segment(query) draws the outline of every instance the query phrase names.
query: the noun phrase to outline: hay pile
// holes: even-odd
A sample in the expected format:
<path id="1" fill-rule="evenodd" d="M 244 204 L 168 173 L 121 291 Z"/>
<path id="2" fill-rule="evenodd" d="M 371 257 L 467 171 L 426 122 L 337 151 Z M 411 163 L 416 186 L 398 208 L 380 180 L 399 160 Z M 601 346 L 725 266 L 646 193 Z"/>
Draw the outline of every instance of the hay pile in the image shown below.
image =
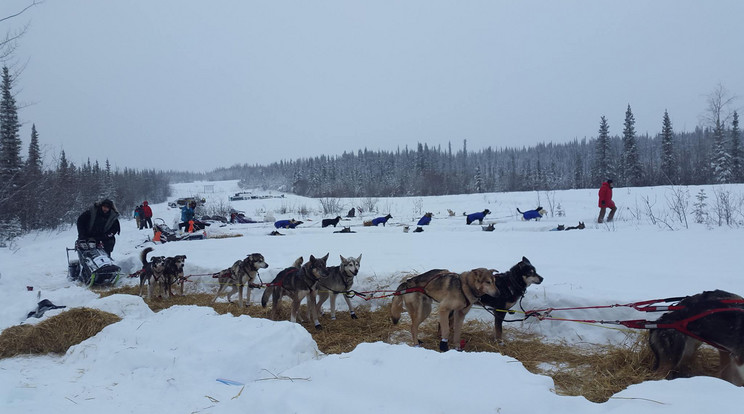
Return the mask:
<path id="1" fill-rule="evenodd" d="M 6 358 L 26 354 L 64 354 L 70 346 L 76 345 L 100 332 L 105 326 L 120 321 L 119 317 L 113 314 L 94 309 L 84 308 L 73 308 L 45 320 L 35 325 L 19 325 L 8 328 L 0 333 L 0 358 Z"/>
<path id="2" fill-rule="evenodd" d="M 530 372 L 551 377 L 555 383 L 555 390 L 559 395 L 582 396 L 593 402 L 605 402 L 613 395 L 633 384 L 658 378 L 651 370 L 653 357 L 647 345 L 646 333 L 641 331 L 629 331 L 626 342 L 618 346 L 579 346 L 567 343 L 546 343 L 541 337 L 523 332 L 512 326 L 505 326 L 505 343 L 499 344 L 492 339 L 492 323 L 470 321 L 464 325 L 462 337 L 466 342 L 465 352 L 492 352 L 512 357 L 520 361 Z M 352 320 L 340 298 L 337 304 L 337 320 L 332 321 L 327 313 L 320 318 L 323 330 L 316 330 L 311 322 L 302 323 L 313 337 L 321 351 L 327 354 L 350 352 L 359 344 L 365 342 L 410 343 L 410 324 L 405 314 L 399 325 L 393 325 L 389 318 L 390 304 L 383 306 L 374 311 L 360 306 L 356 311 L 358 319 Z M 212 305 L 213 294 L 201 294 L 177 296 L 166 299 L 158 298 L 146 302 L 155 312 L 175 305 L 212 306 L 219 314 L 246 315 L 253 317 L 270 318 L 271 305 L 264 309 L 256 302 L 241 310 L 236 303 L 219 302 Z M 698 375 L 712 375 L 718 368 L 717 351 L 707 348 L 699 352 L 692 371 Z M 439 342 L 436 317 L 431 317 L 421 325 L 419 337 L 423 340 L 422 346 L 437 351 Z M 138 295 L 138 287 L 124 287 L 101 293 L 105 295 L 116 293 Z M 289 320 L 289 302 L 285 299 L 281 305 L 278 320 Z M 301 314 L 307 320 L 305 305 L 301 309 Z M 498 374 L 487 380 L 497 382 Z"/>

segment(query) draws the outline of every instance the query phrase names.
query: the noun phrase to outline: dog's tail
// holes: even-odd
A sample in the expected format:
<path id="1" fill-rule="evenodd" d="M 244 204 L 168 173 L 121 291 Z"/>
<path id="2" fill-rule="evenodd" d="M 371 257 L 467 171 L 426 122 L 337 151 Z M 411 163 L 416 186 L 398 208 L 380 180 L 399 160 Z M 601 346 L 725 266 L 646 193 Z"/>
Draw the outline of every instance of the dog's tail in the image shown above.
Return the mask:
<path id="1" fill-rule="evenodd" d="M 518 207 L 517 209 L 518 213 L 523 214 L 525 213 L 522 212 L 521 211 Z"/>
<path id="2" fill-rule="evenodd" d="M 301 255 L 299 258 L 294 261 L 291 267 L 298 268 L 300 268 L 302 265 L 304 261 L 303 257 Z"/>
<path id="3" fill-rule="evenodd" d="M 143 267 L 147 265 L 147 254 L 152 251 L 155 250 L 151 247 L 147 247 L 140 253 L 140 257 Z"/>
<path id="4" fill-rule="evenodd" d="M 403 306 L 403 295 L 397 295 L 392 298 L 391 313 L 391 319 L 393 324 L 397 324 L 400 319 L 403 312 L 404 311 Z M 407 286 L 405 282 L 400 284 L 396 290 L 397 291 L 401 291 L 406 290 Z"/>

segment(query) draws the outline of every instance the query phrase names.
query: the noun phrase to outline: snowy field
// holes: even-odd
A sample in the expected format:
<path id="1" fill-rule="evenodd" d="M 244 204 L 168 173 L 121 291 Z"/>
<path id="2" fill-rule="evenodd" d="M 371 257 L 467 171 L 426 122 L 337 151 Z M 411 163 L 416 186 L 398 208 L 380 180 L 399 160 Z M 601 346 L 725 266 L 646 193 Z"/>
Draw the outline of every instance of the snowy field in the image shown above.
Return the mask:
<path id="1" fill-rule="evenodd" d="M 323 355 L 302 325 L 243 316 L 219 315 L 210 308 L 178 305 L 154 314 L 138 296 L 116 295 L 103 298 L 67 278 L 66 247 L 73 247 L 75 229 L 30 234 L 0 250 L 0 329 L 40 320 L 25 318 L 41 297 L 68 308 L 46 312 L 42 320 L 74 307 L 91 307 L 114 313 L 124 318 L 60 356 L 23 356 L 0 360 L 0 405 L 2 413 L 118 413 L 151 412 L 180 413 L 437 413 L 471 411 L 480 413 L 569 412 L 578 414 L 615 412 L 668 413 L 716 411 L 744 405 L 744 390 L 718 379 L 703 377 L 636 384 L 602 404 L 555 394 L 551 378 L 530 373 L 515 359 L 487 352 L 436 352 L 403 344 L 367 343 L 344 355 Z M 299 256 L 330 254 L 328 265 L 339 265 L 339 256 L 364 256 L 354 290 L 394 289 L 404 274 L 442 267 L 459 272 L 480 266 L 506 271 L 525 255 L 545 279 L 542 285 L 530 287 L 523 301 L 525 309 L 615 304 L 686 295 L 719 288 L 743 295 L 741 227 L 715 225 L 727 195 L 733 219 L 743 223 L 744 186 L 616 188 L 613 197 L 619 208 L 614 223 L 597 225 L 597 189 L 426 197 L 325 200 L 340 203 L 342 217 L 353 206 L 374 206 L 378 211 L 342 221 L 338 228 L 321 228 L 320 220 L 337 214 L 322 214 L 320 201 L 288 194 L 284 197 L 228 202 L 228 196 L 240 191 L 236 181 L 174 184 L 174 198 L 197 195 L 207 198 L 206 208 L 229 205 L 255 220 L 296 218 L 305 222 L 296 229 L 280 230 L 285 236 L 269 237 L 274 222 L 209 226 L 206 240 L 172 242 L 155 246 L 156 255 L 186 254 L 186 275 L 212 274 L 253 252 L 263 253 L 270 267 L 259 273 L 265 283 Z M 626 335 L 619 331 L 570 322 L 533 322 L 505 327 L 507 342 L 510 329 L 529 330 L 550 341 L 564 340 L 576 344 L 620 344 Z M 140 269 L 139 255 L 152 231 L 136 229 L 128 211 L 112 256 L 127 274 Z M 556 317 L 612 320 L 654 318 L 625 308 L 554 313 Z M 478 224 L 467 226 L 462 215 L 487 209 L 492 211 L 483 224 L 495 223 L 495 232 L 483 232 Z M 164 203 L 152 205 L 154 215 L 173 228 L 181 213 Z M 539 205 L 553 212 L 538 222 L 520 220 L 515 209 L 528 210 Z M 699 190 L 704 189 L 708 224 L 695 223 L 693 210 Z M 194 277 L 188 291 L 211 292 L 217 290 L 211 279 Z M 406 233 L 426 211 L 435 215 L 423 233 Z M 385 227 L 362 227 L 362 221 L 390 213 L 393 217 Z M 585 221 L 585 230 L 551 231 L 560 224 L 571 226 Z M 678 199 L 686 200 L 687 224 L 678 218 Z M 484 310 L 473 309 L 468 318 L 492 319 Z M 353 298 L 355 305 L 376 307 L 379 303 Z M 343 226 L 351 226 L 354 234 L 333 234 Z M 253 290 L 252 307 L 260 298 L 260 290 Z M 347 311 L 339 298 L 337 311 Z M 135 279 L 123 279 L 123 284 L 136 284 Z M 231 379 L 232 386 L 216 379 Z"/>

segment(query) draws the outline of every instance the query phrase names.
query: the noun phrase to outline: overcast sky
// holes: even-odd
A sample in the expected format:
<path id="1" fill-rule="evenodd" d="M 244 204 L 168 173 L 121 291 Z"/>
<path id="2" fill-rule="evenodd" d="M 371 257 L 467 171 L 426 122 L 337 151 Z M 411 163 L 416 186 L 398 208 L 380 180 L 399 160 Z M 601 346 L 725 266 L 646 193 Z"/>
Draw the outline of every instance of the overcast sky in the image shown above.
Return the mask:
<path id="1" fill-rule="evenodd" d="M 0 24 L 2 32 L 31 22 L 14 60 L 26 65 L 16 86 L 26 156 L 31 124 L 35 122 L 48 164 L 56 161 L 61 150 L 78 165 L 88 158 L 122 167 L 205 171 L 238 163 L 267 164 L 274 161 L 368 149 L 415 148 L 418 142 L 460 149 L 465 138 L 470 151 L 596 137 L 601 115 L 607 116 L 612 134 L 621 134 L 627 104 L 632 106 L 638 133 L 658 134 L 666 108 L 676 131 L 694 130 L 706 108 L 706 97 L 721 83 L 731 95 L 744 95 L 744 0 L 633 0 L 537 1 L 351 0 L 322 1 L 48 0 L 19 17 Z M 22 9 L 31 0 L 1 0 L 0 15 L 5 16 Z"/>

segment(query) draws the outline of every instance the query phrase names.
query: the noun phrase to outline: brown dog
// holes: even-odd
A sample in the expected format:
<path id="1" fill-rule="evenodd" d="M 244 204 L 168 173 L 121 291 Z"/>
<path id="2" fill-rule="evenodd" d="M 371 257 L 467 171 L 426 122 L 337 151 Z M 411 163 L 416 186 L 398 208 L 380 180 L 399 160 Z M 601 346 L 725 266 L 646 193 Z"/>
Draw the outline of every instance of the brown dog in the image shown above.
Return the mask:
<path id="1" fill-rule="evenodd" d="M 442 269 L 434 269 L 409 279 L 400 284 L 393 299 L 391 309 L 391 319 L 395 325 L 400 319 L 404 304 L 411 318 L 411 330 L 413 345 L 420 344 L 417 337 L 419 325 L 431 314 L 432 301 L 439 302 L 438 311 L 441 333 L 440 350 L 445 351 L 449 349 L 448 342 L 450 329 L 449 316 L 453 315 L 453 341 L 459 346 L 462 326 L 466 315 L 474 303 L 482 296 L 486 294 L 495 295 L 497 292 L 492 269 L 478 268 L 458 274 Z"/>

